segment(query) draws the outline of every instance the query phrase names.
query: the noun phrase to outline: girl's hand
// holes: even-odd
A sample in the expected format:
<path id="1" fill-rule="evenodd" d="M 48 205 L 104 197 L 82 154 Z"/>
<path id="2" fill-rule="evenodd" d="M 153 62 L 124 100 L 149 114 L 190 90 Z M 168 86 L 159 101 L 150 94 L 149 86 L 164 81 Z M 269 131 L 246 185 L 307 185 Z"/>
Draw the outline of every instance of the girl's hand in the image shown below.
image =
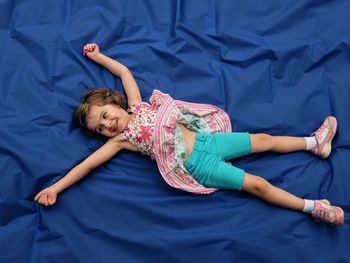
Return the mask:
<path id="1" fill-rule="evenodd" d="M 37 194 L 35 198 L 34 199 L 35 201 L 39 201 L 37 202 L 46 206 L 52 205 L 55 204 L 55 203 L 57 199 L 57 194 L 52 188 L 48 187 L 49 188 L 46 188 Z"/>
<path id="2" fill-rule="evenodd" d="M 85 55 L 89 57 L 91 59 L 100 53 L 99 48 L 99 46 L 97 44 L 93 43 L 91 44 L 86 44 L 83 49 L 83 53 L 84 57 Z"/>

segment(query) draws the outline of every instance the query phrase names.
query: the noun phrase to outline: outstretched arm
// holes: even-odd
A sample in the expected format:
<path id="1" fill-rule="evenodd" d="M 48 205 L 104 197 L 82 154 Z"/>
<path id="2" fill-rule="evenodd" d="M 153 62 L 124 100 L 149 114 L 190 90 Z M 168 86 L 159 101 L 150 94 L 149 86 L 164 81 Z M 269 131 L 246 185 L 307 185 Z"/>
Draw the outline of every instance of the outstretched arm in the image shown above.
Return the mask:
<path id="1" fill-rule="evenodd" d="M 130 106 L 143 101 L 137 84 L 130 70 L 124 65 L 115 60 L 110 58 L 99 51 L 99 46 L 96 44 L 88 44 L 84 46 L 84 55 L 88 56 L 92 60 L 97 63 L 103 66 L 107 69 L 112 73 L 121 79 L 127 98 L 128 104 Z"/>
<path id="2" fill-rule="evenodd" d="M 36 201 L 47 206 L 52 205 L 56 202 L 57 196 L 59 193 L 70 186 L 83 178 L 91 171 L 103 163 L 107 161 L 111 158 L 122 149 L 126 149 L 134 151 L 138 149 L 129 143 L 130 142 L 122 141 L 119 136 L 115 136 L 107 141 L 106 143 L 88 157 L 82 162 L 73 168 L 71 171 L 58 181 L 49 187 L 46 188 L 37 194 L 34 199 Z"/>

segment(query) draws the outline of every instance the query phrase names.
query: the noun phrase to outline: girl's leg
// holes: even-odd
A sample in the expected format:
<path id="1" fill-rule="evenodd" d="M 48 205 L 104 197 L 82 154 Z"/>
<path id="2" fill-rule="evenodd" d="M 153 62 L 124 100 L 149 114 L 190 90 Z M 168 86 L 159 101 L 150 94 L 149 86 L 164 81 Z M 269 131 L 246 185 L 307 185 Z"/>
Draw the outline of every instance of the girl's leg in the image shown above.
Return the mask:
<path id="1" fill-rule="evenodd" d="M 250 137 L 251 141 L 252 153 L 255 153 L 267 151 L 272 151 L 276 152 L 283 153 L 298 151 L 306 149 L 306 142 L 305 138 L 301 137 L 278 136 L 272 136 L 267 134 L 261 133 L 263 134 L 251 134 Z"/>
<path id="2" fill-rule="evenodd" d="M 235 190 L 244 190 L 257 196 L 270 203 L 295 210 L 313 214 L 314 218 L 334 224 L 342 224 L 344 220 L 344 213 L 340 208 L 332 206 L 328 202 L 322 201 L 304 200 L 272 185 L 263 178 L 246 173 L 245 171 L 229 164 L 224 161 L 224 157 L 241 156 L 251 151 L 249 134 L 244 134 L 198 135 L 196 139 L 196 147 L 193 151 L 189 159 L 185 164 L 186 168 L 197 181 L 199 183 L 206 187 L 213 187 L 218 189 Z M 242 146 L 233 148 L 239 148 L 230 153 L 231 145 Z M 218 153 L 225 154 L 221 157 Z"/>
<path id="3" fill-rule="evenodd" d="M 243 182 L 242 189 L 272 204 L 291 209 L 308 213 L 311 213 L 316 221 L 323 221 L 333 225 L 342 225 L 344 222 L 344 214 L 343 210 L 339 207 L 330 205 L 329 200 L 308 200 L 302 199 L 279 188 L 272 185 L 267 181 L 260 177 L 245 173 Z"/>
<path id="4" fill-rule="evenodd" d="M 266 134 L 251 134 L 251 140 L 252 152 L 254 153 L 268 151 L 272 151 L 277 152 L 284 153 L 302 150 L 309 150 L 316 155 L 318 155 L 324 159 L 328 157 L 331 152 L 331 143 L 336 133 L 337 127 L 337 122 L 336 118 L 332 116 L 328 116 L 324 121 L 320 128 L 313 133 L 314 137 L 299 137 L 277 136 L 273 136 Z"/>
<path id="5" fill-rule="evenodd" d="M 261 177 L 257 176 L 248 173 L 244 173 L 244 180 L 243 184 L 242 189 L 270 203 L 283 207 L 299 211 L 303 211 L 305 204 L 304 200 L 283 190 L 279 188 L 274 186 L 267 181 Z"/>

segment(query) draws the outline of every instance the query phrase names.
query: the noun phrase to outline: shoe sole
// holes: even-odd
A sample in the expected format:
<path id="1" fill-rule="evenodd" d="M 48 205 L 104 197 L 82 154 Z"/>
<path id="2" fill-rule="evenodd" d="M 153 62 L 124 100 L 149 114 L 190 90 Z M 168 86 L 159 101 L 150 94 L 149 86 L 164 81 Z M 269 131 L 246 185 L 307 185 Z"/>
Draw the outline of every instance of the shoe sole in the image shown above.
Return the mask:
<path id="1" fill-rule="evenodd" d="M 340 225 L 344 224 L 344 213 L 343 209 L 339 207 L 340 211 L 341 209 L 342 217 L 342 221 L 339 223 L 341 224 L 337 224 Z"/>
<path id="2" fill-rule="evenodd" d="M 325 159 L 330 155 L 332 148 L 332 141 L 336 133 L 337 129 L 337 122 L 336 118 L 333 117 L 335 121 L 335 126 L 333 131 L 333 135 L 328 143 L 326 144 L 325 145 L 322 152 L 321 157 L 321 158 Z"/>

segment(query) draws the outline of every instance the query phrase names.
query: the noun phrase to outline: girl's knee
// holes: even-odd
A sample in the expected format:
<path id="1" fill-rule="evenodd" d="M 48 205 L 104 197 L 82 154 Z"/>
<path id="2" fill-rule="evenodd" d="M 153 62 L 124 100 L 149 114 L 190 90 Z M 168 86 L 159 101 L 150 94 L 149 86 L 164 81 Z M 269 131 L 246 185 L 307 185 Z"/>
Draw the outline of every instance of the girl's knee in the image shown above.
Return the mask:
<path id="1" fill-rule="evenodd" d="M 245 176 L 243 186 L 243 190 L 258 196 L 262 196 L 266 194 L 269 191 L 271 184 L 267 181 L 261 177 L 249 174 L 246 173 Z"/>
<path id="2" fill-rule="evenodd" d="M 270 183 L 269 183 L 264 179 L 260 177 L 256 176 L 256 181 L 254 185 L 253 184 L 253 189 L 252 189 L 254 194 L 258 196 L 262 196 L 266 194 L 268 191 L 270 187 Z"/>
<path id="3" fill-rule="evenodd" d="M 265 142 L 271 143 L 273 139 L 273 136 L 272 136 L 268 134 L 262 133 L 258 134 L 254 134 L 258 137 L 256 138 L 261 142 L 263 142 L 267 143 Z"/>
<path id="4" fill-rule="evenodd" d="M 261 134 L 252 134 L 251 136 L 252 152 L 258 152 L 267 151 L 273 148 L 274 147 L 274 143 L 273 136 L 263 133 L 259 133 Z"/>

